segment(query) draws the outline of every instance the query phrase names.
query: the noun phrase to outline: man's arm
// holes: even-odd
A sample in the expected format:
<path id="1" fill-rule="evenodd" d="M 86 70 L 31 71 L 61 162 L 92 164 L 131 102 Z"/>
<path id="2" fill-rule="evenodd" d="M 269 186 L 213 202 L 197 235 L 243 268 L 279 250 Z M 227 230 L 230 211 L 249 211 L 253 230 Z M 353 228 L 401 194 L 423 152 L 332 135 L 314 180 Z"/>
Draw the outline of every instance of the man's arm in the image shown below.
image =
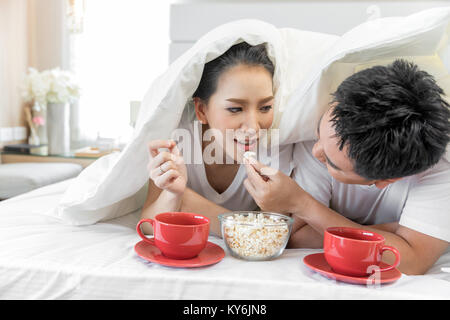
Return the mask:
<path id="1" fill-rule="evenodd" d="M 298 236 L 316 245 L 328 227 L 342 226 L 360 228 L 374 231 L 384 236 L 386 241 L 386 245 L 395 246 L 401 255 L 401 262 L 398 268 L 401 272 L 408 274 L 424 274 L 448 248 L 448 242 L 435 238 L 402 226 L 382 225 L 377 228 L 373 226 L 360 225 L 350 220 L 319 202 L 306 192 L 294 181 L 289 177 L 279 172 L 271 176 L 267 182 L 259 174 L 262 164 L 256 164 L 260 167 L 254 168 L 255 164 L 250 165 L 246 163 L 248 178 L 243 183 L 258 205 L 264 210 L 285 213 L 291 213 L 308 224 L 299 231 L 305 233 Z M 388 253 L 383 257 L 383 261 L 390 264 L 394 263 L 394 256 Z M 317 233 L 315 237 L 311 228 Z M 308 239 L 312 234 L 315 238 Z"/>
<path id="2" fill-rule="evenodd" d="M 294 217 L 294 224 L 292 231 L 291 236 L 288 243 L 288 248 L 323 248 L 323 234 L 319 233 L 309 225 L 295 216 Z M 377 230 L 377 233 L 381 233 L 378 231 L 385 231 L 395 233 L 399 226 L 398 222 L 394 222 L 390 223 L 380 224 L 369 226 L 372 228 Z M 366 229 L 367 225 L 363 225 L 363 229 Z M 295 229 L 294 227 L 294 226 L 298 225 Z"/>
<path id="3" fill-rule="evenodd" d="M 297 248 L 301 248 L 318 249 L 323 247 L 323 236 L 322 236 L 310 226 L 303 221 L 299 219 L 295 216 L 293 216 L 294 222 L 291 234 L 287 244 L 287 248 L 292 249 Z"/>
<path id="4" fill-rule="evenodd" d="M 298 203 L 294 213 L 302 219 L 322 237 L 324 232 L 328 227 L 337 226 L 361 228 L 377 232 L 385 237 L 386 244 L 395 247 L 400 252 L 401 258 L 401 262 L 398 268 L 402 273 L 415 275 L 424 274 L 437 260 L 445 251 L 448 246 L 448 242 L 424 234 L 400 225 L 394 230 L 394 225 L 381 225 L 381 227 L 360 225 L 348 219 L 317 201 L 309 195 L 302 195 L 303 201 Z M 389 264 L 394 264 L 394 256 L 390 254 L 383 256 L 383 261 Z"/>

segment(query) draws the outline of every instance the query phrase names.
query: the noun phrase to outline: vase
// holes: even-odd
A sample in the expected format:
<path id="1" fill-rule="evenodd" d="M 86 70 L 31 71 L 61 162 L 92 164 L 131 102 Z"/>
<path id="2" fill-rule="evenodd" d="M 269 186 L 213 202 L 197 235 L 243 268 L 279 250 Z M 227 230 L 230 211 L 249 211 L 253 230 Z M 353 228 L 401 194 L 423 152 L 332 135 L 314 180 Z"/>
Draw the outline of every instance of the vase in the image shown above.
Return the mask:
<path id="1" fill-rule="evenodd" d="M 69 103 L 48 103 L 46 112 L 47 114 L 47 128 L 48 150 L 49 155 L 66 155 L 70 153 L 70 114 Z"/>

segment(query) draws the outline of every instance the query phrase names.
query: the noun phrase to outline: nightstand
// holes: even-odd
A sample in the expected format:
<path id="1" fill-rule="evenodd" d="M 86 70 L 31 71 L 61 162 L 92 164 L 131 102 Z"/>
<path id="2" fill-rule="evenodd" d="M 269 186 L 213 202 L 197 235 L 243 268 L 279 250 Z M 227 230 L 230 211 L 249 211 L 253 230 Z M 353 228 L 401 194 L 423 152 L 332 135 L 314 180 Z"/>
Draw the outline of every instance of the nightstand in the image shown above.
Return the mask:
<path id="1" fill-rule="evenodd" d="M 73 163 L 80 164 L 84 169 L 98 158 L 92 157 L 84 157 L 76 156 L 72 153 L 61 155 L 49 155 L 44 152 L 43 154 L 26 154 L 15 152 L 0 151 L 1 163 L 5 164 L 9 163 L 28 162 L 60 162 Z"/>

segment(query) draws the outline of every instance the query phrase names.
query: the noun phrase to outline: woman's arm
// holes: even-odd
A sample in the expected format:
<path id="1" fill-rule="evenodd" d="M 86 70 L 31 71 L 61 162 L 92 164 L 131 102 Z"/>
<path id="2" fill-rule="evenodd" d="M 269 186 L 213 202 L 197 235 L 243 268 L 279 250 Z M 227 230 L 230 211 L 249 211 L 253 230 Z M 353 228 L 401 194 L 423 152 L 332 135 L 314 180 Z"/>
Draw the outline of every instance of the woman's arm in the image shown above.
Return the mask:
<path id="1" fill-rule="evenodd" d="M 142 210 L 141 215 L 141 219 L 147 219 L 149 218 L 153 219 L 156 214 L 163 212 L 172 212 L 181 211 L 182 195 L 176 195 L 166 190 L 163 190 L 155 186 L 152 180 L 150 178 L 149 183 L 147 198 Z M 142 224 L 142 231 L 146 234 L 153 234 L 153 229 L 150 223 Z"/>
<path id="2" fill-rule="evenodd" d="M 217 236 L 221 237 L 220 223 L 217 215 L 227 212 L 232 211 L 220 206 L 209 200 L 203 197 L 187 187 L 182 199 L 180 211 L 187 212 L 194 212 L 205 216 L 210 219 L 210 233 Z"/>
<path id="3" fill-rule="evenodd" d="M 207 216 L 210 220 L 210 232 L 215 235 L 221 236 L 220 223 L 217 216 L 222 213 L 231 211 L 220 206 L 196 193 L 192 189 L 186 188 L 187 178 L 187 174 L 184 162 L 174 142 L 166 140 L 157 140 L 150 142 L 149 148 L 153 158 L 149 165 L 150 177 L 147 198 L 142 210 L 141 219 L 153 218 L 157 213 L 175 211 L 192 212 Z M 151 224 L 142 224 L 142 231 L 147 234 L 152 234 L 153 230 Z M 163 148 L 168 148 L 170 152 L 159 152 Z"/>
<path id="4" fill-rule="evenodd" d="M 186 188 L 187 180 L 187 171 L 182 157 L 174 141 L 168 140 L 154 140 L 149 143 L 149 149 L 152 157 L 148 167 L 150 177 L 147 198 L 142 210 L 141 219 L 154 218 L 155 215 L 162 212 L 180 211 L 181 203 Z M 142 225 L 143 232 L 152 235 L 153 231 L 151 224 L 147 223 Z M 165 148 L 168 151 L 160 151 Z"/>
<path id="5" fill-rule="evenodd" d="M 177 211 L 198 213 L 207 217 L 210 219 L 210 232 L 214 235 L 221 237 L 220 223 L 217 215 L 231 211 L 203 197 L 194 191 L 188 188 L 186 188 L 182 197 L 175 196 L 171 193 L 156 187 L 152 180 L 150 178 L 147 198 L 142 210 L 141 219 L 153 218 L 157 214 L 163 212 Z M 142 225 L 143 234 L 153 234 L 153 230 L 151 225 L 146 223 Z"/>
<path id="6" fill-rule="evenodd" d="M 187 212 L 194 212 L 205 216 L 210 219 L 210 232 L 214 235 L 221 237 L 220 223 L 217 216 L 222 213 L 231 211 L 203 197 L 187 187 L 182 197 L 177 197 L 165 190 L 162 190 L 155 186 L 152 180 L 150 179 L 147 199 L 143 207 L 141 215 L 141 219 L 154 218 L 155 215 L 162 212 L 178 211 Z M 152 234 L 153 230 L 151 224 L 143 224 L 142 227 L 144 234 Z"/>

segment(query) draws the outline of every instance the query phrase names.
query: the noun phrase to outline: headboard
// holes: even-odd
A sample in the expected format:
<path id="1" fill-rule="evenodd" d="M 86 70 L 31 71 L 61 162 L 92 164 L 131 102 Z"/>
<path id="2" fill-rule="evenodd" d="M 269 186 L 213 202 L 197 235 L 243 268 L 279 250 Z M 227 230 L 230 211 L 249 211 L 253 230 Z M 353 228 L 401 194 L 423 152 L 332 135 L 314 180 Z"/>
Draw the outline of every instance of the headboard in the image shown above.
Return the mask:
<path id="1" fill-rule="evenodd" d="M 380 17 L 399 16 L 405 16 L 429 8 L 449 5 L 449 1 L 427 1 L 405 0 L 379 1 L 351 1 L 330 0 L 326 1 L 318 0 L 314 1 L 298 0 L 296 1 L 212 1 L 207 2 L 201 1 L 187 1 L 171 4 L 170 13 L 170 35 L 169 62 L 172 62 L 194 44 L 196 40 L 216 26 L 235 20 L 248 18 L 259 19 L 280 27 L 290 27 L 304 30 L 341 35 L 360 23 Z"/>

